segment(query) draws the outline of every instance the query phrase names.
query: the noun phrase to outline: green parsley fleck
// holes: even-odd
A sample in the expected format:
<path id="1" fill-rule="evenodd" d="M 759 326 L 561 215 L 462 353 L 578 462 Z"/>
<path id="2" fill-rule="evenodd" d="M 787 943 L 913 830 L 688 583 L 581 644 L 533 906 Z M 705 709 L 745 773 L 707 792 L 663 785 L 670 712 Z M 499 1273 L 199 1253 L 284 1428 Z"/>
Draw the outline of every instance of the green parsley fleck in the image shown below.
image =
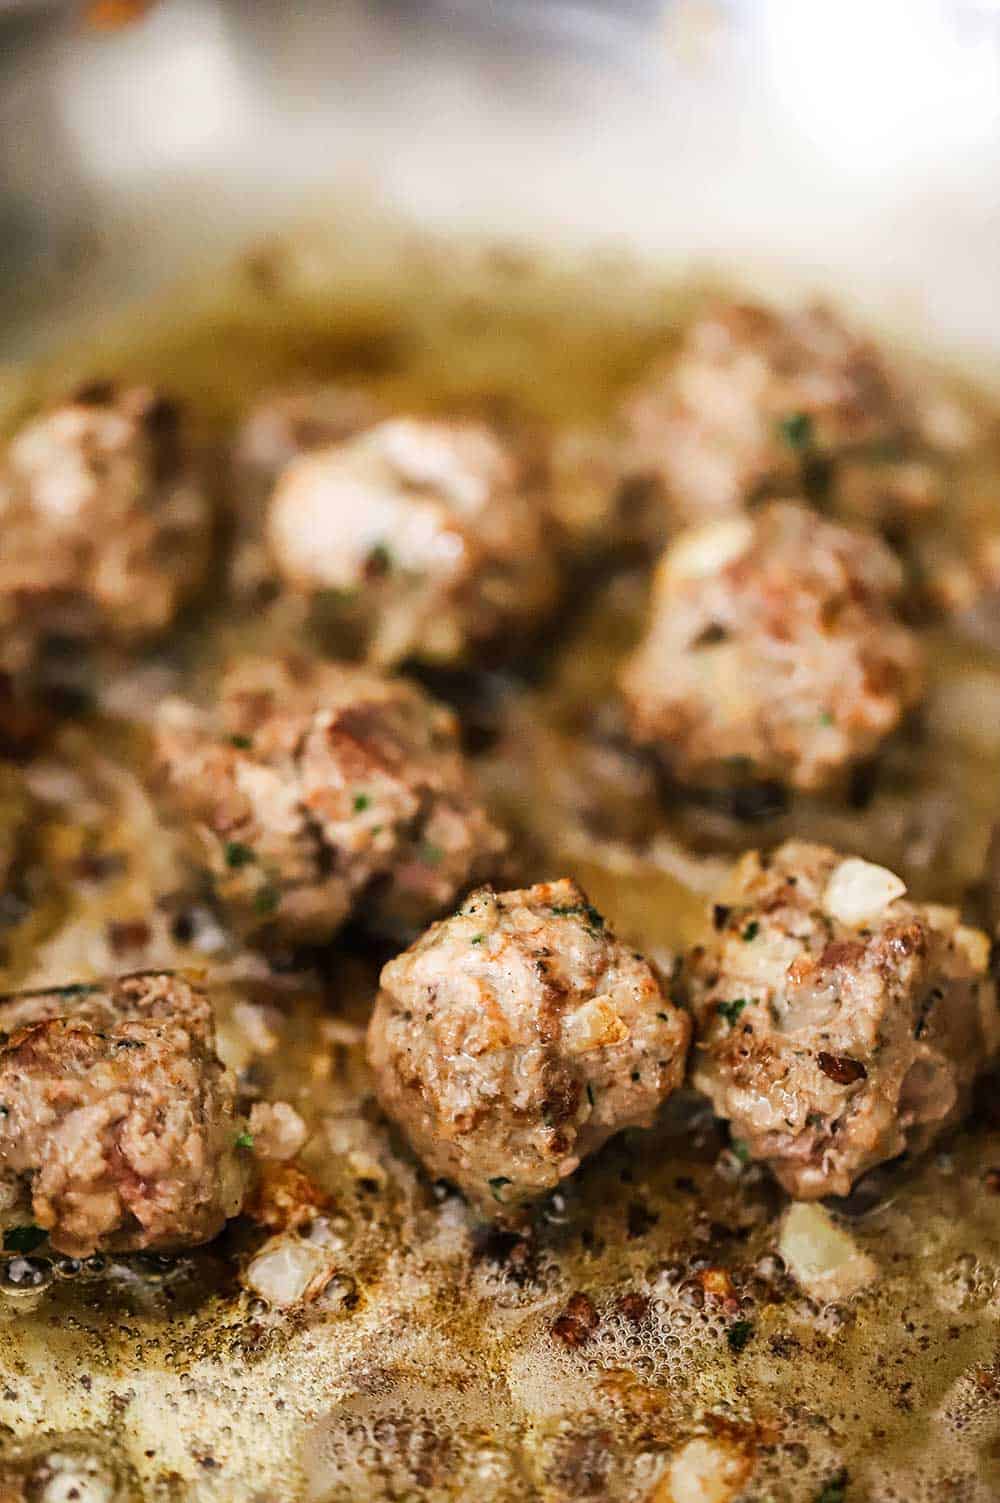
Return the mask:
<path id="1" fill-rule="evenodd" d="M 744 997 L 720 1002 L 717 1007 L 717 1011 L 731 1027 L 735 1024 L 739 1016 L 747 1005 L 748 1000 Z"/>
<path id="2" fill-rule="evenodd" d="M 230 841 L 225 844 L 224 855 L 226 866 L 231 869 L 238 869 L 252 863 L 257 859 L 255 853 L 251 847 L 241 842 Z"/>
<path id="3" fill-rule="evenodd" d="M 254 1145 L 254 1137 L 251 1132 L 244 1130 L 234 1139 L 235 1147 L 243 1149 L 252 1149 Z"/>
<path id="4" fill-rule="evenodd" d="M 811 446 L 813 438 L 813 423 L 809 414 L 801 411 L 789 414 L 779 420 L 778 429 L 781 436 L 790 448 L 798 452 L 804 451 Z"/>
<path id="5" fill-rule="evenodd" d="M 251 749 L 253 744 L 250 736 L 242 734 L 234 734 L 229 737 L 229 742 L 232 747 L 242 750 L 247 750 Z"/>
<path id="6" fill-rule="evenodd" d="M 827 727 L 833 726 L 835 722 L 833 714 L 828 711 L 823 711 L 819 716 L 819 722 L 822 726 Z"/>
<path id="7" fill-rule="evenodd" d="M 3 1237 L 3 1250 L 23 1254 L 30 1254 L 46 1240 L 47 1234 L 42 1228 L 32 1224 L 28 1224 L 11 1228 L 5 1231 Z"/>
<path id="8" fill-rule="evenodd" d="M 383 541 L 371 547 L 367 556 L 366 563 L 369 569 L 379 574 L 389 573 L 393 565 L 393 557 L 390 549 Z"/>
<path id="9" fill-rule="evenodd" d="M 742 1352 L 753 1334 L 754 1328 L 751 1321 L 744 1319 L 739 1319 L 727 1330 L 727 1342 L 730 1349 L 735 1355 Z"/>
<path id="10" fill-rule="evenodd" d="M 750 921 L 743 930 L 741 937 L 744 942 L 751 942 L 756 938 L 759 932 L 759 923 L 756 921 Z"/>
<path id="11" fill-rule="evenodd" d="M 746 1165 L 750 1160 L 750 1151 L 746 1142 L 739 1139 L 731 1139 L 731 1150 L 741 1164 Z"/>
<path id="12" fill-rule="evenodd" d="M 367 794 L 359 793 L 354 796 L 353 803 L 353 809 L 355 813 L 361 813 L 365 811 L 370 807 L 371 799 Z"/>
<path id="13" fill-rule="evenodd" d="M 846 1503 L 846 1491 L 849 1479 L 847 1468 L 842 1468 L 825 1482 L 816 1496 L 815 1503 Z"/>
<path id="14" fill-rule="evenodd" d="M 76 983 L 58 987 L 54 989 L 55 994 L 66 999 L 82 998 L 92 994 L 99 989 L 98 984 Z"/>
<path id="15" fill-rule="evenodd" d="M 605 919 L 596 907 L 588 903 L 570 905 L 553 905 L 550 910 L 554 916 L 572 916 L 581 918 L 585 927 L 592 937 L 598 937 L 605 927 Z"/>
<path id="16" fill-rule="evenodd" d="M 483 943 L 485 938 L 484 934 L 478 934 L 471 937 L 470 943 L 473 945 L 479 945 Z"/>
<path id="17" fill-rule="evenodd" d="M 254 909 L 261 915 L 273 914 L 280 905 L 280 893 L 278 889 L 273 883 L 267 882 L 256 893 L 254 899 Z"/>
<path id="18" fill-rule="evenodd" d="M 423 863 L 430 866 L 435 866 L 440 865 L 444 856 L 444 852 L 440 847 L 430 843 L 423 843 L 420 849 L 420 858 Z"/>
<path id="19" fill-rule="evenodd" d="M 508 1185 L 512 1183 L 510 1179 L 504 1176 L 497 1176 L 488 1180 L 494 1199 L 499 1202 L 503 1201 L 501 1191 Z"/>

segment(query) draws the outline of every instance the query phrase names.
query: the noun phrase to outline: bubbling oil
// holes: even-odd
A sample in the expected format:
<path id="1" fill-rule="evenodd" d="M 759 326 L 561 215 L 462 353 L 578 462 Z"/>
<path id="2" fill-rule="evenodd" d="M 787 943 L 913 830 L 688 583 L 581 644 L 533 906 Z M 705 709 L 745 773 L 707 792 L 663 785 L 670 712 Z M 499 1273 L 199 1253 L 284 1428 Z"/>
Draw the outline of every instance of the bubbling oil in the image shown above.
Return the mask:
<path id="1" fill-rule="evenodd" d="M 312 1126 L 306 1168 L 326 1193 L 336 1273 L 315 1302 L 287 1312 L 270 1307 L 239 1281 L 262 1234 L 236 1223 L 215 1246 L 177 1260 L 4 1255 L 0 1275 L 0 1491 L 45 1502 L 248 1498 L 264 1503 L 482 1499 L 482 1503 L 668 1503 L 671 1462 L 692 1438 L 706 1438 L 742 1462 L 732 1503 L 988 1503 L 1000 1495 L 1000 1200 L 983 1176 L 1000 1158 L 1000 1122 L 985 1096 L 973 1123 L 933 1157 L 881 1170 L 874 1189 L 839 1208 L 879 1271 L 875 1285 L 848 1303 L 818 1307 L 795 1286 L 776 1251 L 783 1197 L 762 1171 L 740 1163 L 702 1103 L 678 1100 L 654 1130 L 616 1139 L 517 1230 L 481 1226 L 447 1186 L 431 1186 L 373 1109 L 362 1036 L 381 957 L 351 944 L 315 969 L 272 974 L 201 910 L 144 790 L 143 695 L 198 686 L 221 653 L 272 630 L 215 605 L 144 665 L 131 690 L 135 725 L 109 706 L 59 732 L 30 776 L 37 796 L 32 912 L 4 936 L 4 987 L 88 977 L 121 966 L 108 937 L 112 917 L 148 917 L 148 936 L 127 966 L 207 965 L 216 994 L 223 1054 L 263 1092 L 293 1100 Z M 12 412 L 95 374 L 161 380 L 187 401 L 205 447 L 225 446 L 238 413 L 260 391 L 289 381 L 348 380 L 369 387 L 391 410 L 484 412 L 567 430 L 606 423 L 621 391 L 670 342 L 693 293 L 622 262 L 541 260 L 512 247 L 441 246 L 408 232 L 361 244 L 338 229 L 277 240 L 219 277 L 23 376 Z M 1000 673 L 989 652 L 935 629 L 931 712 L 864 809 L 799 808 L 750 829 L 722 813 L 667 805 L 614 737 L 614 666 L 642 621 L 648 571 L 634 561 L 588 575 L 582 602 L 537 664 L 449 688 L 466 715 L 489 705 L 489 733 L 475 759 L 492 804 L 515 832 L 523 877 L 576 875 L 627 937 L 663 963 L 695 932 L 706 897 L 735 850 L 802 832 L 902 868 L 916 894 L 956 901 L 978 872 L 995 796 L 995 758 L 978 730 L 963 739 L 948 708 L 969 672 L 1000 695 Z M 82 847 L 108 865 L 109 876 L 81 885 L 65 853 Z M 914 820 L 940 808 L 945 836 L 915 835 Z M 239 1009 L 250 1001 L 277 1044 L 260 1053 L 261 1024 Z M 976 488 L 1000 494 L 997 459 Z M 354 1173 L 349 1149 L 378 1172 Z"/>

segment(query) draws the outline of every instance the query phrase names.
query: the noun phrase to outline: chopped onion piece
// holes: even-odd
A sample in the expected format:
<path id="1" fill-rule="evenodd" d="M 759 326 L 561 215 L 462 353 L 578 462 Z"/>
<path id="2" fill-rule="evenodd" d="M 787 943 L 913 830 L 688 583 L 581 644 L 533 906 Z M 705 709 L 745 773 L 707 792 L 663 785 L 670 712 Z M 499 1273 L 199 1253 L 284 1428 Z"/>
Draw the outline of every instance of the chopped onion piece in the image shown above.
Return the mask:
<path id="1" fill-rule="evenodd" d="M 827 913 L 836 920 L 853 927 L 859 927 L 878 918 L 891 903 L 906 892 L 906 884 L 888 869 L 858 858 L 848 858 L 841 862 L 831 875 L 824 894 L 823 905 Z"/>
<path id="2" fill-rule="evenodd" d="M 48 1479 L 38 1493 L 32 1487 L 31 1496 L 43 1503 L 94 1503 L 115 1503 L 121 1495 L 106 1467 L 96 1456 L 55 1449 L 46 1454 L 41 1474 Z"/>
<path id="3" fill-rule="evenodd" d="M 877 1278 L 878 1269 L 874 1260 L 858 1248 L 850 1234 L 835 1223 L 829 1212 L 822 1205 L 811 1203 L 795 1203 L 788 1209 L 783 1220 L 778 1249 L 791 1275 L 807 1294 L 824 1303 L 834 1302 L 852 1296 L 870 1285 Z"/>
<path id="4" fill-rule="evenodd" d="M 697 1437 L 688 1441 L 674 1457 L 665 1476 L 653 1494 L 650 1503 L 727 1503 L 736 1496 L 747 1480 L 752 1469 L 751 1459 L 729 1441 L 714 1437 Z"/>
<path id="5" fill-rule="evenodd" d="M 337 1270 L 329 1251 L 316 1243 L 305 1241 L 293 1233 L 281 1233 L 267 1241 L 248 1266 L 244 1276 L 246 1286 L 270 1305 L 284 1309 L 317 1298 Z"/>
<path id="6" fill-rule="evenodd" d="M 681 580 L 705 578 L 718 573 L 745 553 L 753 540 L 754 531 L 752 522 L 747 517 L 733 517 L 683 532 L 670 547 L 664 557 L 663 567 L 670 578 Z"/>
<path id="7" fill-rule="evenodd" d="M 985 972 L 989 966 L 991 947 L 990 937 L 980 929 L 960 924 L 956 928 L 953 936 L 956 947 L 963 952 L 974 970 Z"/>
<path id="8" fill-rule="evenodd" d="M 259 1158 L 278 1161 L 289 1161 L 300 1151 L 308 1135 L 308 1129 L 301 1116 L 292 1106 L 285 1102 L 267 1103 L 254 1103 L 250 1114 L 249 1125 L 255 1154 Z"/>

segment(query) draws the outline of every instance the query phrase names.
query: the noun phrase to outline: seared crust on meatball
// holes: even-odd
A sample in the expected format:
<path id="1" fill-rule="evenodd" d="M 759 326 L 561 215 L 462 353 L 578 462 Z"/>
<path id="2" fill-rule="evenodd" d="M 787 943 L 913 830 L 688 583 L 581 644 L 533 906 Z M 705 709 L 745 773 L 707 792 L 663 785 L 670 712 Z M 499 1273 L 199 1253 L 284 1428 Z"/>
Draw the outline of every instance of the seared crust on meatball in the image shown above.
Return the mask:
<path id="1" fill-rule="evenodd" d="M 30 665 L 39 641 L 50 636 L 109 640 L 130 644 L 164 630 L 202 579 L 209 552 L 211 520 L 209 500 L 184 451 L 177 409 L 160 394 L 147 387 L 120 388 L 102 384 L 84 389 L 68 401 L 29 421 L 10 441 L 0 469 L 0 526 L 4 532 L 0 559 L 0 631 L 3 637 L 2 666 L 11 673 Z"/>
<path id="2" fill-rule="evenodd" d="M 241 1209 L 252 1160 L 236 1143 L 241 1130 L 235 1108 L 234 1081 L 216 1056 L 213 1015 L 206 996 L 180 975 L 149 973 L 122 977 L 106 984 L 73 986 L 10 997 L 0 1002 L 3 1041 L 0 1052 L 0 1187 L 6 1219 L 17 1222 L 22 1205 L 26 1218 L 46 1231 L 54 1249 L 78 1257 L 103 1249 L 174 1248 L 208 1241 Z"/>
<path id="3" fill-rule="evenodd" d="M 711 937 L 687 958 L 685 987 L 697 1028 L 692 1077 L 753 1158 L 765 1161 L 788 1192 L 801 1199 L 847 1194 L 863 1172 L 906 1151 L 920 1152 L 962 1115 L 974 1079 L 996 1050 L 1000 1035 L 995 990 L 987 972 L 989 945 L 984 933 L 961 925 L 956 910 L 906 901 L 904 883 L 885 869 L 821 846 L 792 840 L 768 857 L 752 851 L 738 864 L 729 888 L 714 907 Z"/>
<path id="4" fill-rule="evenodd" d="M 625 404 L 624 417 L 632 471 L 659 479 L 674 518 L 691 523 L 737 510 L 762 495 L 799 494 L 819 488 L 840 514 L 876 523 L 898 523 L 936 506 L 945 495 L 949 457 L 972 440 L 971 417 L 923 378 L 902 376 L 873 341 L 855 333 L 826 308 L 813 306 L 785 315 L 758 305 L 721 304 L 688 327 L 679 355 L 653 372 Z"/>
<path id="5" fill-rule="evenodd" d="M 190 829 L 196 861 L 208 873 L 229 916 L 243 930 L 294 941 L 328 939 L 364 899 L 366 913 L 391 926 L 419 926 L 452 903 L 470 884 L 491 872 L 506 842 L 479 802 L 460 749 L 455 716 L 413 684 L 350 665 L 331 664 L 305 658 L 243 659 L 225 676 L 216 710 L 207 716 L 177 702 L 163 707 L 157 731 L 157 759 L 167 798 Z"/>
<path id="6" fill-rule="evenodd" d="M 437 661 L 462 660 L 472 648 L 531 627 L 552 608 L 558 591 L 553 528 L 515 452 L 488 427 L 475 422 L 399 419 L 381 423 L 353 440 L 305 455 L 284 469 L 272 499 L 266 526 L 275 567 L 288 588 L 339 599 L 364 618 L 371 661 L 387 666 L 414 657 Z"/>
<path id="7" fill-rule="evenodd" d="M 679 781 L 703 787 L 772 780 L 803 790 L 818 790 L 838 783 L 853 764 L 871 757 L 919 697 L 922 680 L 918 639 L 895 616 L 893 606 L 901 586 L 901 569 L 888 548 L 872 535 L 844 528 L 792 503 L 773 502 L 751 516 L 726 519 L 680 535 L 664 555 L 655 577 L 651 623 L 647 636 L 623 669 L 622 684 L 635 739 L 653 745 Z"/>
<path id="8" fill-rule="evenodd" d="M 455 915 L 431 927 L 409 950 L 386 965 L 368 1036 L 368 1050 L 381 1107 L 399 1124 L 430 1173 L 454 1181 L 477 1208 L 490 1215 L 551 1190 L 612 1135 L 630 1126 L 649 1125 L 657 1109 L 682 1080 L 689 1033 L 689 1020 L 664 993 L 650 965 L 622 943 L 573 882 L 564 880 L 504 894 L 480 888 Z"/>

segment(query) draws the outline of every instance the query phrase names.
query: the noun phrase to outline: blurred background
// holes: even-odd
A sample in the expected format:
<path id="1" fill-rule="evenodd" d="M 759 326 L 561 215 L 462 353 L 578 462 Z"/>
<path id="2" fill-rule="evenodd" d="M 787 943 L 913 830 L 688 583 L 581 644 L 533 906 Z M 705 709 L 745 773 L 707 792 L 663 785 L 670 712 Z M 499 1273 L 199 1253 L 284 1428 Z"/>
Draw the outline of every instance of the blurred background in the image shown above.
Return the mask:
<path id="1" fill-rule="evenodd" d="M 0 338 L 4 357 L 50 338 L 65 318 L 131 299 L 289 218 L 336 213 L 346 230 L 383 215 L 427 226 L 632 251 L 689 266 L 735 269 L 745 280 L 844 290 L 865 313 L 983 358 L 1000 347 L 1000 0 L 415 0 L 249 0 L 92 0 L 88 3 L 0 0 Z"/>

